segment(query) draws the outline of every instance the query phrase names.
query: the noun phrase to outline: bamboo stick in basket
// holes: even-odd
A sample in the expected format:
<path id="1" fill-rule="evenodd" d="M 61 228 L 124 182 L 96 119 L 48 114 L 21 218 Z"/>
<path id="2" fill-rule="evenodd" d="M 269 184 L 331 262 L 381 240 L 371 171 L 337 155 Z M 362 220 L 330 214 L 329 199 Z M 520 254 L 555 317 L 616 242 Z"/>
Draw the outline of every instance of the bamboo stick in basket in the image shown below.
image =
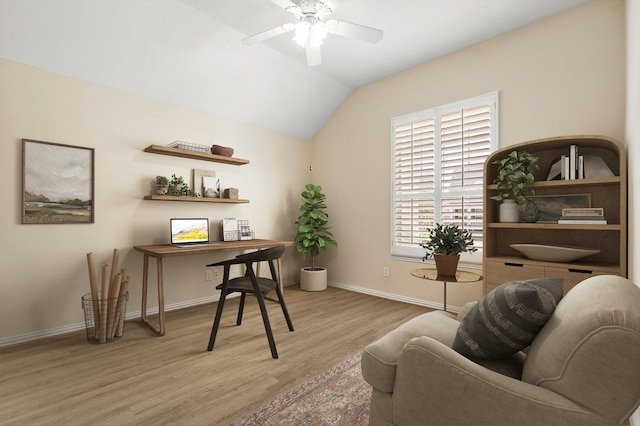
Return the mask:
<path id="1" fill-rule="evenodd" d="M 108 265 L 104 264 L 102 267 L 101 299 L 100 312 L 99 343 L 106 343 L 107 325 L 108 299 L 109 295 L 109 286 L 108 269 Z"/>
<path id="2" fill-rule="evenodd" d="M 115 331 L 114 327 L 114 323 L 117 305 L 117 298 L 119 294 L 121 285 L 122 276 L 120 273 L 116 273 L 111 281 L 109 292 L 109 298 L 107 316 L 107 334 L 106 336 L 107 340 L 111 340 Z"/>
<path id="3" fill-rule="evenodd" d="M 110 280 L 109 282 L 111 283 L 115 275 L 118 268 L 119 251 L 116 247 L 113 251 L 112 262 L 111 267 Z"/>
<path id="4" fill-rule="evenodd" d="M 118 303 L 116 311 L 116 320 L 114 337 L 120 337 L 123 335 L 123 331 L 125 316 L 126 296 L 128 289 L 129 281 L 129 277 L 126 269 L 122 269 L 121 273 L 123 277 L 118 298 Z"/>
<path id="5" fill-rule="evenodd" d="M 96 273 L 93 256 L 93 253 L 87 253 L 87 259 L 88 265 L 90 286 L 91 298 L 93 313 L 93 337 L 97 338 L 100 321 L 100 312 L 98 296 L 98 292 L 96 278 Z"/>

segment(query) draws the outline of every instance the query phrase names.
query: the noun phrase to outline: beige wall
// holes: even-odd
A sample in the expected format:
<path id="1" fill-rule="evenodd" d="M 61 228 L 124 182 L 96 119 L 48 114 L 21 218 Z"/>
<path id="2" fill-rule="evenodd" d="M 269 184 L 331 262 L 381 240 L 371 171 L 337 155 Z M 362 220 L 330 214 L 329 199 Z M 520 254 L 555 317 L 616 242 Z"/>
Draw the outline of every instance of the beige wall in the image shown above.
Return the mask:
<path id="1" fill-rule="evenodd" d="M 326 189 L 331 223 L 339 246 L 320 259 L 329 269 L 329 281 L 339 286 L 435 306 L 442 303 L 442 286 L 425 282 L 410 276 L 409 271 L 423 264 L 394 260 L 390 255 L 390 121 L 393 117 L 494 91 L 500 91 L 500 142 L 503 146 L 543 137 L 576 134 L 602 134 L 624 140 L 625 120 L 625 9 L 623 0 L 598 0 L 561 14 L 357 90 L 346 101 L 314 139 L 313 151 L 314 181 Z M 481 297 L 481 284 L 449 285 L 448 303 L 458 306 Z M 390 278 L 383 277 L 384 266 L 390 267 Z"/>
<path id="2" fill-rule="evenodd" d="M 227 216 L 249 219 L 258 238 L 293 239 L 300 192 L 309 178 L 309 149 L 307 141 L 274 132 L 241 125 L 196 112 L 5 60 L 0 61 L 0 165 L 5 181 L 3 202 L 0 206 L 3 254 L 0 258 L 0 343 L 43 335 L 84 324 L 80 298 L 89 290 L 86 253 L 94 252 L 98 264 L 109 262 L 113 248 L 120 248 L 122 264 L 131 274 L 129 314 L 140 310 L 142 254 L 132 250 L 132 246 L 168 242 L 168 220 L 176 216 L 204 216 L 214 223 Z M 21 138 L 26 138 L 95 148 L 96 218 L 94 225 L 21 225 Z M 145 201 L 141 198 L 149 193 L 150 182 L 158 173 L 169 176 L 174 173 L 188 179 L 192 168 L 215 170 L 225 186 L 239 187 L 241 198 L 248 198 L 251 203 L 236 205 Z M 169 307 L 213 297 L 215 283 L 205 281 L 205 266 L 220 256 L 192 256 L 165 260 L 166 303 Z M 176 139 L 207 145 L 215 143 L 235 147 L 235 156 L 251 160 L 249 165 L 235 166 L 144 153 L 142 149 L 151 144 L 165 145 Z M 285 256 L 285 283 L 297 282 L 298 257 L 291 247 Z M 157 295 L 152 287 L 151 298 Z"/>

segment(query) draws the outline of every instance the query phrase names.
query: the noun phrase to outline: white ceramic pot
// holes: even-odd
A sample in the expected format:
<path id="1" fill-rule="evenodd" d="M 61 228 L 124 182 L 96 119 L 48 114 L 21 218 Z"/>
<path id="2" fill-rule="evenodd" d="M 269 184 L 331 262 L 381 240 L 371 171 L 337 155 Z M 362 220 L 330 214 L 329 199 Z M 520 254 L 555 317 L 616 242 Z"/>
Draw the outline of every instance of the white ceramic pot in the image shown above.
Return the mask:
<path id="1" fill-rule="evenodd" d="M 301 269 L 300 274 L 300 286 L 301 290 L 308 291 L 321 291 L 327 289 L 327 269 L 318 267 L 314 269 L 307 267 Z"/>
<path id="2" fill-rule="evenodd" d="M 515 200 L 507 199 L 502 202 L 499 207 L 499 222 L 506 222 L 511 223 L 520 221 L 520 211 L 518 206 Z"/>

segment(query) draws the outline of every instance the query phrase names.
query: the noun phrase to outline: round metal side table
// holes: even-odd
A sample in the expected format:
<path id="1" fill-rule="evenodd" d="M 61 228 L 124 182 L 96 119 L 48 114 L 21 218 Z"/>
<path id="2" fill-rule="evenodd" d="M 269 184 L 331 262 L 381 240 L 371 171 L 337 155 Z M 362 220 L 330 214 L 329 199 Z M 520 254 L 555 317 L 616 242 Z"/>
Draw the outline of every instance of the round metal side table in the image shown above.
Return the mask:
<path id="1" fill-rule="evenodd" d="M 413 276 L 431 281 L 440 281 L 444 283 L 444 311 L 447 311 L 447 282 L 468 283 L 477 282 L 483 279 L 482 275 L 470 271 L 458 270 L 454 276 L 450 276 L 438 275 L 436 268 L 421 268 L 413 270 L 410 272 Z"/>

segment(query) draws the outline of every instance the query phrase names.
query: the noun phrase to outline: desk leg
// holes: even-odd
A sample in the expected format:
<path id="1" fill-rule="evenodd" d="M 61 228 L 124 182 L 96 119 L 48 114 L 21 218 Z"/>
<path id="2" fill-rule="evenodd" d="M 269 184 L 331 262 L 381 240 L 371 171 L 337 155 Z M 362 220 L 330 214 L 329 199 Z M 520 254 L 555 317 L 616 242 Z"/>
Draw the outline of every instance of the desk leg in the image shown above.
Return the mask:
<path id="1" fill-rule="evenodd" d="M 448 282 L 444 281 L 444 310 L 446 313 L 447 309 L 447 300 L 446 302 L 447 294 L 447 283 Z"/>
<path id="2" fill-rule="evenodd" d="M 278 277 L 279 282 L 278 284 L 282 293 L 283 293 L 282 269 L 281 261 L 280 257 L 276 260 L 276 270 Z M 278 298 L 270 296 L 272 293 L 271 291 L 268 296 L 264 296 L 266 297 L 264 298 L 272 301 L 279 302 Z"/>
<path id="3" fill-rule="evenodd" d="M 141 319 L 144 324 L 146 322 L 147 304 L 148 280 L 148 272 L 149 256 L 144 253 L 143 268 L 142 296 Z"/>
<path id="4" fill-rule="evenodd" d="M 165 334 L 165 313 L 164 309 L 163 272 L 162 258 L 157 258 L 157 268 L 158 290 L 158 298 L 159 320 L 159 335 L 162 336 Z"/>
<path id="5" fill-rule="evenodd" d="M 165 334 L 164 319 L 164 302 L 163 285 L 162 262 L 162 258 L 156 258 L 157 266 L 158 292 L 159 325 L 157 328 L 147 320 L 147 306 L 148 284 L 149 257 L 146 253 L 144 256 L 143 272 L 142 295 L 141 320 L 144 324 L 151 328 L 157 335 L 162 336 Z"/>
<path id="6" fill-rule="evenodd" d="M 279 257 L 277 260 L 277 270 L 279 281 L 279 286 L 282 293 L 283 291 L 283 284 L 282 269 L 281 260 Z"/>

